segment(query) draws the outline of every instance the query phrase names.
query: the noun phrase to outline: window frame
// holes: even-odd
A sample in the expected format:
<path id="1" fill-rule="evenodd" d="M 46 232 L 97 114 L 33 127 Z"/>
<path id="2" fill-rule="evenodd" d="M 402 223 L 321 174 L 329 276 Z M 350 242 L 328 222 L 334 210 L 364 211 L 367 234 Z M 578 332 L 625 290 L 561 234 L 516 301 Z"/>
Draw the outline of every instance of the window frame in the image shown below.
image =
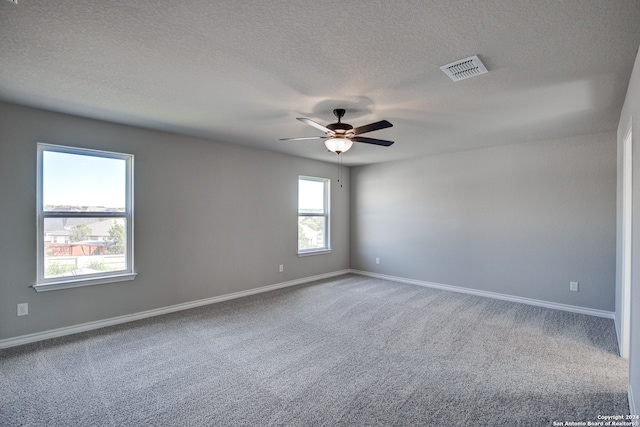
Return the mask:
<path id="1" fill-rule="evenodd" d="M 299 238 L 297 245 L 297 253 L 299 257 L 313 255 L 330 253 L 332 251 L 331 246 L 330 207 L 330 186 L 331 180 L 327 178 L 316 177 L 301 175 L 298 178 L 298 206 L 297 225 L 299 225 L 300 217 L 323 217 L 325 226 L 323 240 L 324 238 L 324 246 L 320 248 L 300 249 L 299 244 Z M 323 214 L 311 213 L 306 213 L 300 212 L 299 199 L 300 180 L 319 182 L 323 182 Z"/>
<path id="2" fill-rule="evenodd" d="M 137 274 L 134 269 L 134 240 L 133 177 L 134 155 L 100 150 L 42 143 L 38 142 L 37 147 L 37 189 L 36 194 L 37 232 L 37 272 L 36 283 L 32 286 L 37 292 L 133 280 Z M 54 152 L 95 157 L 124 160 L 126 177 L 125 182 L 125 212 L 85 212 L 63 211 L 44 211 L 44 152 Z M 74 276 L 45 278 L 45 240 L 44 223 L 47 218 L 125 218 L 125 256 L 126 268 L 121 270 Z"/>

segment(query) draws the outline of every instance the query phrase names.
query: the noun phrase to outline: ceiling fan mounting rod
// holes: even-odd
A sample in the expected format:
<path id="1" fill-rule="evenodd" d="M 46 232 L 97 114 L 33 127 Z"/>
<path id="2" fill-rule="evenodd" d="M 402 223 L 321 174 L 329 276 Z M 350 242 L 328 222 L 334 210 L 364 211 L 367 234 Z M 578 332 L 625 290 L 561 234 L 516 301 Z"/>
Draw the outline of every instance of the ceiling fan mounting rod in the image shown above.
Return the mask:
<path id="1" fill-rule="evenodd" d="M 338 123 L 342 122 L 341 121 L 341 118 L 345 115 L 346 111 L 345 109 L 335 109 L 334 108 L 333 113 L 338 119 Z"/>

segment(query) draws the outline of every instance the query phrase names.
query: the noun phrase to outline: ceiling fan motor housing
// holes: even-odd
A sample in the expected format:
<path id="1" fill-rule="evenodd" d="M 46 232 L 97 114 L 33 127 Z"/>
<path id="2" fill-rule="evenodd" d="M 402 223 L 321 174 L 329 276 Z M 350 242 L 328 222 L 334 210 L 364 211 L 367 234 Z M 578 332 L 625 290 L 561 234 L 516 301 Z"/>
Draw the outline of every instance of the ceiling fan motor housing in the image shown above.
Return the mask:
<path id="1" fill-rule="evenodd" d="M 342 123 L 338 122 L 338 123 L 329 124 L 325 127 L 333 131 L 340 130 L 347 131 L 353 129 L 352 125 L 346 123 Z"/>
<path id="2" fill-rule="evenodd" d="M 338 119 L 337 123 L 330 124 L 325 127 L 333 132 L 339 137 L 346 134 L 346 132 L 353 129 L 353 126 L 349 124 L 341 122 L 341 118 L 345 115 L 346 111 L 345 109 L 333 109 L 333 113 Z"/>
<path id="3" fill-rule="evenodd" d="M 326 140 L 325 144 L 329 150 L 339 155 L 340 154 L 350 149 L 353 144 L 353 142 L 349 139 L 356 135 L 352 132 L 353 126 L 349 124 L 340 122 L 346 111 L 345 109 L 334 109 L 333 113 L 337 118 L 339 122 L 327 125 L 326 128 L 332 131 L 331 138 Z"/>

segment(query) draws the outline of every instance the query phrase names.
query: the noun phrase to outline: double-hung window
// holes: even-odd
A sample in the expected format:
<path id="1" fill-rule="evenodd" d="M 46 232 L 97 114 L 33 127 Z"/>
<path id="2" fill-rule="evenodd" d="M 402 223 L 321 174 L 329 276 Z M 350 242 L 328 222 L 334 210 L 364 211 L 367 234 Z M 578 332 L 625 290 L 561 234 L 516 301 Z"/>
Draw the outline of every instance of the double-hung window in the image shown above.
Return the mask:
<path id="1" fill-rule="evenodd" d="M 304 176 L 300 176 L 298 180 L 298 255 L 307 255 L 321 253 L 325 253 L 330 251 L 330 237 L 329 202 L 330 181 L 328 179 Z"/>
<path id="2" fill-rule="evenodd" d="M 128 280 L 135 278 L 133 262 L 133 155 L 39 143 L 38 149 L 37 192 L 37 281 L 34 287 L 37 291 L 42 291 Z"/>

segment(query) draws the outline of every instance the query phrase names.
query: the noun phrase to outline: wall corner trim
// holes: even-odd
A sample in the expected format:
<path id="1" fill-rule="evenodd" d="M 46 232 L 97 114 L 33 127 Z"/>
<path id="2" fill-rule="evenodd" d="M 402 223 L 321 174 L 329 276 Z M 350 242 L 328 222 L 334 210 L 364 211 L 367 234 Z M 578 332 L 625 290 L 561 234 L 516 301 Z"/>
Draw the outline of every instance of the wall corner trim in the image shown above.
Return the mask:
<path id="1" fill-rule="evenodd" d="M 628 357 L 625 357 L 622 353 L 622 340 L 621 329 L 618 318 L 614 312 L 614 324 L 615 328 L 616 336 L 619 352 L 619 356 L 624 358 L 628 360 Z"/>
<path id="2" fill-rule="evenodd" d="M 548 308 L 570 312 L 606 318 L 615 320 L 615 313 L 608 311 L 564 304 L 515 296 L 504 294 L 461 287 L 418 280 L 399 277 L 352 269 L 350 272 L 354 274 L 366 276 L 415 285 L 455 292 L 463 293 L 490 298 Z"/>
<path id="3" fill-rule="evenodd" d="M 631 415 L 639 415 L 637 411 L 637 409 L 635 405 L 635 401 L 633 393 L 633 391 L 631 383 L 629 383 L 628 390 L 628 396 L 630 412 Z"/>
<path id="4" fill-rule="evenodd" d="M 278 289 L 308 283 L 314 281 L 321 280 L 350 273 L 350 270 L 346 269 L 288 281 L 218 296 L 174 305 L 116 317 L 35 333 L 0 340 L 0 349 L 12 347 L 49 339 L 78 333 L 101 328 L 157 316 L 207 305 L 251 295 L 267 292 Z"/>

